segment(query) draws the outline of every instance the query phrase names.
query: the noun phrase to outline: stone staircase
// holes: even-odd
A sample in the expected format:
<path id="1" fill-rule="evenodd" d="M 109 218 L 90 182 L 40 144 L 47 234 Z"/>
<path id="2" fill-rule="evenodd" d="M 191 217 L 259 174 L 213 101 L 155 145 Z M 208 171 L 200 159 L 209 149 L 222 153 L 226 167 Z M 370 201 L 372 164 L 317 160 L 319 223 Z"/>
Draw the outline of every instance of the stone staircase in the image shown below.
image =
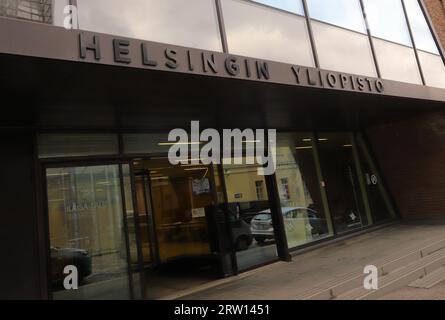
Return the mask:
<path id="1" fill-rule="evenodd" d="M 363 286 L 363 281 L 365 277 L 363 273 L 364 266 L 349 273 L 319 284 L 315 286 L 311 289 L 300 294 L 295 298 L 299 300 L 373 300 L 393 291 L 409 285 L 412 287 L 428 289 L 445 280 L 445 237 L 442 236 L 438 238 L 430 239 L 414 247 L 410 247 L 400 251 L 396 254 L 374 262 L 368 263 L 377 267 L 379 275 L 379 290 L 366 290 Z"/>

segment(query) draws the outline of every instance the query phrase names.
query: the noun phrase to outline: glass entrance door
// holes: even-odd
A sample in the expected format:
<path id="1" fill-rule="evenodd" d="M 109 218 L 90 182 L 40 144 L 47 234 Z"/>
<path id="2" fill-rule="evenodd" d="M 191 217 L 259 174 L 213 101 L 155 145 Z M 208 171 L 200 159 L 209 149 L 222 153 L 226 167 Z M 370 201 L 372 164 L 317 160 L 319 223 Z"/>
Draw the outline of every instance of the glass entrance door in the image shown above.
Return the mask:
<path id="1" fill-rule="evenodd" d="M 65 167 L 46 168 L 46 177 L 50 256 L 50 276 L 53 299 L 124 299 L 133 298 L 135 294 L 134 275 L 129 271 L 131 257 L 137 255 L 136 235 L 131 235 L 126 231 L 135 223 L 130 219 L 133 215 L 133 208 L 129 175 L 129 164 L 112 164 L 108 165 Z M 67 290 L 65 283 L 68 275 L 66 266 L 73 266 L 77 269 L 78 281 L 78 290 Z"/>

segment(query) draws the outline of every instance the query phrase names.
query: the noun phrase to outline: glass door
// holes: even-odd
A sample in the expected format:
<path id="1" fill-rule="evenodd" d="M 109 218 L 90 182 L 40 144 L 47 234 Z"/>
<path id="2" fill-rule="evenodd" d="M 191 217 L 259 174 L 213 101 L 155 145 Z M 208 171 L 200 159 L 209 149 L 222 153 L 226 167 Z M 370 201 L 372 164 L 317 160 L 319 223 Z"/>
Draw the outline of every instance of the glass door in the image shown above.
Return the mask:
<path id="1" fill-rule="evenodd" d="M 105 165 L 77 166 L 68 167 L 64 166 L 46 168 L 46 182 L 50 254 L 50 276 L 53 299 L 129 299 L 140 295 L 139 281 L 137 272 L 139 268 L 131 264 L 134 257 L 140 257 L 141 253 L 138 247 L 138 235 L 127 230 L 137 230 L 134 216 L 130 169 L 129 164 L 109 164 Z M 77 271 L 77 280 L 66 277 L 74 274 L 69 271 L 73 266 Z"/>

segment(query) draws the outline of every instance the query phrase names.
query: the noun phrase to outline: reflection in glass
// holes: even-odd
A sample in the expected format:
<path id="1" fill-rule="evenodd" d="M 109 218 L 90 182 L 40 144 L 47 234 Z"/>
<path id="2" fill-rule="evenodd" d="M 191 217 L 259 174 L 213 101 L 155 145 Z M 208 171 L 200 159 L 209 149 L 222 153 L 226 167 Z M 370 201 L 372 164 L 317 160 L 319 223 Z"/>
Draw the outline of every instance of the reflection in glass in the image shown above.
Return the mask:
<path id="1" fill-rule="evenodd" d="M 284 10 L 298 14 L 303 15 L 304 15 L 304 11 L 302 1 L 300 0 L 253 0 L 253 1 L 264 4 Z"/>
<path id="2" fill-rule="evenodd" d="M 264 176 L 258 175 L 258 166 L 247 164 L 246 158 L 243 158 L 243 164 L 237 165 L 233 164 L 229 165 L 224 165 L 224 175 L 228 200 L 229 217 L 231 222 L 231 226 L 234 245 L 235 245 L 238 269 L 242 270 L 277 259 L 277 255 L 272 217 L 267 194 L 266 184 Z"/>
<path id="3" fill-rule="evenodd" d="M 168 133 L 163 134 L 152 133 L 154 134 L 123 134 L 123 141 L 124 153 L 129 154 L 144 154 L 149 153 L 156 154 L 160 154 L 162 153 L 167 154 L 172 144 L 168 142 Z"/>
<path id="4" fill-rule="evenodd" d="M 370 76 L 376 76 L 376 72 L 368 36 L 319 22 L 312 21 L 312 25 L 316 46 L 321 67 L 325 69 Z"/>
<path id="5" fill-rule="evenodd" d="M 439 54 L 437 46 L 421 8 L 417 0 L 404 0 L 406 8 L 416 47 L 418 49 L 424 50 L 435 54 Z"/>
<path id="6" fill-rule="evenodd" d="M 218 249 L 213 250 L 214 238 L 219 235 L 208 231 L 213 227 L 208 208 L 217 205 L 217 192 L 221 191 L 221 187 L 216 186 L 212 167 L 203 165 L 184 165 L 172 166 L 167 157 L 155 159 L 142 159 L 134 162 L 136 197 L 141 239 L 141 246 L 143 253 L 144 274 L 147 288 L 146 297 L 150 299 L 156 299 L 187 289 L 195 285 L 201 285 L 210 280 L 217 279 L 219 272 Z M 174 287 L 170 284 L 172 276 L 176 279 Z"/>
<path id="7" fill-rule="evenodd" d="M 311 19 L 312 18 L 339 26 L 366 34 L 366 28 L 359 0 L 337 0 L 333 1 L 319 0 L 307 0 L 308 8 Z"/>
<path id="8" fill-rule="evenodd" d="M 382 78 L 392 80 L 412 83 L 417 84 L 422 84 L 422 83 L 415 55 L 414 50 L 411 48 L 386 41 L 380 39 L 374 38 L 373 41 L 378 62 L 382 77 Z"/>
<path id="9" fill-rule="evenodd" d="M 86 156 L 101 155 L 107 155 L 118 154 L 119 149 L 118 144 L 118 136 L 114 134 L 42 134 L 38 136 L 38 154 L 39 158 L 62 157 Z"/>
<path id="10" fill-rule="evenodd" d="M 329 201 L 329 205 L 333 220 L 334 225 L 337 233 L 341 233 L 368 225 L 368 220 L 366 215 L 357 173 L 353 151 L 352 141 L 349 134 L 345 133 L 331 133 L 327 134 L 321 134 L 319 138 L 319 151 L 322 170 L 325 181 Z"/>
<path id="11" fill-rule="evenodd" d="M 115 0 L 77 0 L 79 15 L 79 28 L 84 30 L 93 31 L 135 38 L 217 51 L 222 51 L 214 1 L 210 0 L 191 0 L 187 1 L 179 0 L 133 0 L 130 6 L 127 1 Z"/>
<path id="12" fill-rule="evenodd" d="M 42 0 L 38 1 L 34 0 L 2 0 L 0 3 L 0 16 L 4 16 L 32 21 L 60 26 L 63 26 L 63 21 L 65 16 L 64 11 L 64 7 L 69 4 L 69 0 Z"/>
<path id="13" fill-rule="evenodd" d="M 365 181 L 367 195 L 372 216 L 374 223 L 378 223 L 395 217 L 395 214 L 386 193 L 379 173 L 375 165 L 372 160 L 368 150 L 362 138 L 359 137 L 357 145 L 358 155 L 361 163 L 361 167 L 364 177 L 364 183 Z"/>
<path id="14" fill-rule="evenodd" d="M 50 237 L 53 295 L 55 299 L 121 299 L 130 297 L 126 243 L 124 228 L 122 199 L 118 164 L 108 166 L 78 167 L 47 169 L 48 216 Z M 64 275 L 63 271 L 66 265 L 73 265 L 77 267 L 79 274 L 79 290 L 65 290 L 63 286 Z"/>
<path id="15" fill-rule="evenodd" d="M 400 0 L 364 0 L 365 10 L 371 33 L 373 36 L 405 45 L 412 46 L 408 28 L 402 4 Z"/>
<path id="16" fill-rule="evenodd" d="M 441 56 L 425 52 L 419 50 L 418 52 L 419 58 L 422 68 L 426 83 L 429 86 L 441 88 L 445 88 L 445 66 L 441 57 Z"/>
<path id="17" fill-rule="evenodd" d="M 222 0 L 222 6 L 229 51 L 235 54 L 277 61 L 297 64 L 307 66 L 314 66 L 314 63 L 305 18 L 246 2 L 237 0 Z"/>
<path id="18" fill-rule="evenodd" d="M 277 164 L 276 177 L 281 203 L 282 211 L 288 244 L 289 249 L 305 244 L 333 235 L 330 219 L 325 213 L 320 190 L 320 183 L 317 174 L 314 157 L 314 149 L 312 145 L 313 139 L 312 134 L 305 134 L 279 133 L 277 138 Z"/>

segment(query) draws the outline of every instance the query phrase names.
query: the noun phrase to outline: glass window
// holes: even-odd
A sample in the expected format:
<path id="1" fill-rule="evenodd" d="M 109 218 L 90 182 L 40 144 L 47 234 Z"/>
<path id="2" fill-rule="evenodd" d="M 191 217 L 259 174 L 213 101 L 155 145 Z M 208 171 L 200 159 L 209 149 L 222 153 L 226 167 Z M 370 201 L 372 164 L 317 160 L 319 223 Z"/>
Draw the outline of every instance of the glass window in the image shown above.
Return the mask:
<path id="1" fill-rule="evenodd" d="M 417 0 L 404 0 L 408 16 L 414 39 L 417 49 L 425 50 L 432 53 L 439 54 L 439 52 L 430 29 L 420 6 Z"/>
<path id="2" fill-rule="evenodd" d="M 304 15 L 304 10 L 303 5 L 301 0 L 251 0 L 253 1 L 264 4 L 284 10 L 298 14 L 303 15 Z"/>
<path id="3" fill-rule="evenodd" d="M 409 46 L 412 46 L 408 28 L 401 0 L 364 0 L 366 14 L 372 36 L 395 42 Z"/>
<path id="4" fill-rule="evenodd" d="M 353 150 L 352 140 L 349 134 L 345 133 L 329 133 L 320 135 L 319 140 L 319 151 L 322 171 L 328 196 L 330 211 L 337 234 L 368 225 L 368 218 L 366 214 L 361 191 Z"/>
<path id="5" fill-rule="evenodd" d="M 42 134 L 38 136 L 38 152 L 39 158 L 61 157 L 78 156 L 107 155 L 119 153 L 118 142 L 118 136 L 113 134 Z"/>
<path id="6" fill-rule="evenodd" d="M 31 0 L 2 0 L 0 3 L 0 16 L 5 16 L 49 24 L 60 26 L 63 26 L 64 16 L 65 18 L 64 10 L 65 6 L 69 4 L 69 0 L 43 0 L 39 1 Z"/>
<path id="7" fill-rule="evenodd" d="M 180 0 L 135 0 L 129 5 L 127 1 L 117 0 L 77 0 L 79 15 L 79 29 L 93 31 L 173 44 L 218 51 L 222 51 L 214 0 L 190 0 L 186 1 Z"/>
<path id="8" fill-rule="evenodd" d="M 54 299 L 115 299 L 130 298 L 130 291 L 129 282 L 124 218 L 122 200 L 122 193 L 119 175 L 119 165 L 110 165 L 106 166 L 78 167 L 46 169 L 48 204 L 48 218 L 50 237 L 51 276 L 53 295 Z M 66 276 L 64 270 L 68 266 L 76 266 L 78 273 L 78 290 L 65 290 L 63 283 Z"/>
<path id="9" fill-rule="evenodd" d="M 323 23 L 313 21 L 312 26 L 317 50 L 321 68 L 325 69 L 370 76 L 376 76 L 376 72 L 368 36 L 353 32 Z"/>
<path id="10" fill-rule="evenodd" d="M 162 133 L 158 134 L 123 134 L 123 143 L 124 153 L 133 154 L 159 153 L 163 153 L 167 154 L 173 142 L 168 142 L 168 133 L 163 134 Z"/>
<path id="11" fill-rule="evenodd" d="M 233 240 L 236 250 L 236 256 L 239 270 L 243 270 L 277 259 L 277 255 L 274 229 L 272 221 L 272 216 L 268 199 L 266 184 L 264 176 L 257 175 L 259 167 L 255 165 L 248 165 L 245 156 L 241 164 L 224 165 L 224 175 L 228 200 L 229 216 Z"/>
<path id="12" fill-rule="evenodd" d="M 320 182 L 317 173 L 315 161 L 312 134 L 305 134 L 279 133 L 277 139 L 277 164 L 276 177 L 278 186 L 285 229 L 289 248 L 293 248 L 305 244 L 333 235 L 333 232 L 329 216 L 325 214 L 320 188 Z"/>
<path id="13" fill-rule="evenodd" d="M 366 33 L 366 28 L 359 0 L 337 0 L 333 1 L 319 0 L 307 0 L 308 8 L 310 17 L 322 21 L 326 22 L 363 33 Z"/>
<path id="14" fill-rule="evenodd" d="M 306 66 L 314 66 L 314 63 L 305 18 L 276 10 L 271 10 L 262 6 L 238 0 L 223 0 L 222 4 L 229 51 L 235 54 L 277 61 L 298 64 Z"/>
<path id="15" fill-rule="evenodd" d="M 390 203 L 390 201 L 383 185 L 381 177 L 376 167 L 371 158 L 369 151 L 360 135 L 357 140 L 357 149 L 363 175 L 364 183 L 366 186 L 366 190 L 373 221 L 378 223 L 395 217 L 395 213 Z"/>
<path id="16" fill-rule="evenodd" d="M 422 84 L 420 75 L 415 55 L 414 50 L 411 48 L 386 41 L 374 38 L 374 45 L 378 63 L 381 72 L 382 78 L 392 80 L 412 83 L 417 84 Z"/>
<path id="17" fill-rule="evenodd" d="M 422 68 L 426 83 L 426 85 L 434 87 L 445 88 L 445 66 L 441 57 L 441 56 L 421 51 L 418 51 L 419 58 Z"/>

